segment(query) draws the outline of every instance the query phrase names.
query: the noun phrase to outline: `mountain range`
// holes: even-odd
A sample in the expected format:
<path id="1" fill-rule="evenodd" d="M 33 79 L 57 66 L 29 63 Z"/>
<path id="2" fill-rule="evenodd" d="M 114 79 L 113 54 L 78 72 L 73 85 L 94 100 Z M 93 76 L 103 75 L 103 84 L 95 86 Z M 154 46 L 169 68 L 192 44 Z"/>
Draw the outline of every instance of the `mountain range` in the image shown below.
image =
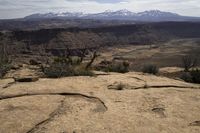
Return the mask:
<path id="1" fill-rule="evenodd" d="M 169 12 L 166 12 L 158 10 L 152 10 L 141 12 L 136 13 L 125 9 L 116 11 L 106 10 L 105 12 L 89 14 L 84 13 L 80 12 L 69 12 L 55 13 L 49 12 L 51 13 L 39 14 L 34 14 L 27 16 L 24 18 L 25 20 L 40 19 L 58 18 L 67 19 L 89 19 L 106 20 L 124 20 L 143 21 L 150 21 L 154 22 L 154 21 L 158 22 L 163 21 L 200 21 L 200 17 L 194 17 L 182 16 L 178 14 Z"/>

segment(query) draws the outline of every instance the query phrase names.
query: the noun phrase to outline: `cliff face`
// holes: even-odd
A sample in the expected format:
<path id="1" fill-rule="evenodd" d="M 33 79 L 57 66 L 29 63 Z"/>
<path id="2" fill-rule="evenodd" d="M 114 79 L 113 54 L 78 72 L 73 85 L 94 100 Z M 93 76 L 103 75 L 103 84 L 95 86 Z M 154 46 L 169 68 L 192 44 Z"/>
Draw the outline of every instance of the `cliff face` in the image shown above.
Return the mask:
<path id="1" fill-rule="evenodd" d="M 79 28 L 57 29 L 44 29 L 40 30 L 22 31 L 12 31 L 10 38 L 14 45 L 16 42 L 16 47 L 20 49 L 20 46 L 18 46 L 20 43 L 32 50 L 35 49 L 39 49 L 42 47 L 45 49 L 51 50 L 53 51 L 61 49 L 80 49 L 87 48 L 91 49 L 96 48 L 107 46 L 111 46 L 128 44 L 133 45 L 146 45 L 178 38 L 182 39 L 183 38 L 196 38 L 200 37 L 200 23 L 182 22 L 165 22 L 161 23 L 151 23 L 130 25 L 114 26 L 107 27 L 91 28 Z"/>
<path id="2" fill-rule="evenodd" d="M 79 36 L 82 34 L 79 35 L 80 32 L 84 32 L 89 36 L 91 36 L 91 33 L 99 36 L 103 39 L 102 37 L 107 38 L 105 37 L 109 34 L 111 38 L 117 38 L 119 42 L 119 40 L 124 41 L 127 39 L 130 44 L 132 38 L 133 39 L 142 38 L 144 35 L 148 39 L 152 38 L 152 36 L 159 36 L 155 39 L 160 39 L 159 37 L 166 35 L 165 37 L 166 39 L 168 34 L 172 37 L 192 38 L 199 37 L 200 35 L 200 23 L 184 22 L 162 22 L 164 23 L 159 23 L 139 24 L 132 25 L 114 26 L 109 27 L 89 28 L 79 28 L 59 29 L 46 29 L 31 31 L 13 31 L 13 35 L 16 40 L 29 40 L 34 44 L 48 43 L 51 40 L 57 37 L 57 35 L 64 32 L 65 33 L 70 33 Z M 83 38 L 79 41 L 84 41 Z"/>

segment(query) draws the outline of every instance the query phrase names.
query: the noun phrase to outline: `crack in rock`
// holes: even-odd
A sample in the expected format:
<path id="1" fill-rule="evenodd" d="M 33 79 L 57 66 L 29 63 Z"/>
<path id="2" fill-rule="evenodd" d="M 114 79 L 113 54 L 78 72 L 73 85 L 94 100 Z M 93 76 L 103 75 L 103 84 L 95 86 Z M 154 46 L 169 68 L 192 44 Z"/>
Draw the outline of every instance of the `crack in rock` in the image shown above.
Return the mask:
<path id="1" fill-rule="evenodd" d="M 200 126 L 200 121 L 195 121 L 191 123 L 190 122 L 189 126 Z"/>
<path id="2" fill-rule="evenodd" d="M 185 88 L 198 89 L 196 88 L 200 89 L 198 87 L 186 86 L 170 85 L 160 85 L 150 86 L 146 85 L 144 86 L 133 88 L 130 89 L 135 89 L 135 90 L 139 89 L 143 89 L 154 88 Z"/>
<path id="3" fill-rule="evenodd" d="M 29 133 L 33 133 L 39 129 L 41 129 L 42 125 L 44 125 L 48 123 L 48 122 L 52 120 L 57 116 L 62 114 L 63 110 L 64 103 L 67 96 L 76 96 L 85 98 L 92 99 L 96 101 L 97 101 L 102 104 L 106 112 L 108 110 L 107 106 L 105 104 L 100 98 L 92 96 L 84 95 L 86 94 L 76 93 L 34 93 L 32 94 L 21 94 L 9 96 L 0 96 L 0 101 L 3 100 L 15 98 L 30 96 L 41 96 L 50 95 L 54 96 L 52 95 L 64 96 L 65 98 L 60 101 L 61 103 L 58 107 L 58 108 L 53 111 L 49 116 L 48 118 L 42 121 L 37 124 L 32 128 L 28 131 L 26 132 Z"/>
<path id="4" fill-rule="evenodd" d="M 40 96 L 45 95 L 53 95 L 68 96 L 77 96 L 86 98 L 91 99 L 97 100 L 98 101 L 103 105 L 106 110 L 108 109 L 104 102 L 99 98 L 98 97 L 90 96 L 80 93 L 69 93 L 65 92 L 67 93 L 34 93 L 30 94 L 32 93 L 28 94 L 30 93 L 24 94 L 12 95 L 8 96 L 10 95 L 6 96 L 0 96 L 0 101 L 3 100 L 9 99 L 22 97 L 29 96 L 38 96 L 42 95 Z"/>
<path id="5" fill-rule="evenodd" d="M 108 85 L 107 87 L 108 89 L 121 90 L 125 89 L 132 90 L 144 89 L 155 88 L 187 88 L 196 89 L 200 89 L 199 87 L 187 86 L 172 85 L 155 85 L 149 86 L 144 80 L 145 84 L 142 86 L 137 87 L 126 84 L 120 83 L 115 83 L 111 85 Z M 119 89 L 120 88 L 122 89 Z"/>
<path id="6" fill-rule="evenodd" d="M 84 94 L 78 93 L 35 93 L 31 94 L 23 94 L 8 96 L 0 96 L 0 101 L 3 100 L 15 98 L 30 96 L 43 96 L 48 95 L 46 96 L 50 95 L 54 96 L 58 95 L 56 96 L 62 96 L 66 97 L 61 101 L 60 107 L 59 105 L 58 108 L 50 114 L 48 118 L 42 121 L 37 124 L 32 128 L 28 131 L 26 132 L 29 133 L 33 133 L 37 131 L 41 126 L 46 124 L 54 118 L 60 114 L 62 114 L 63 107 L 65 99 L 68 96 L 76 96 L 85 98 L 92 99 L 99 102 L 101 105 L 102 103 L 102 105 L 105 110 L 103 111 L 107 111 L 108 109 L 104 102 L 99 98 L 98 97 L 90 96 Z"/>
<path id="7" fill-rule="evenodd" d="M 173 88 L 171 87 L 178 88 L 189 88 L 196 89 L 200 89 L 200 87 L 186 86 L 171 85 L 163 85 L 149 86 L 147 85 L 147 81 L 144 80 L 140 78 L 131 76 L 131 78 L 138 79 L 136 80 L 142 81 L 146 84 L 145 85 L 140 87 L 135 87 L 137 88 L 134 87 L 130 89 L 142 89 L 155 88 Z"/>
<path id="8" fill-rule="evenodd" d="M 131 78 L 133 78 L 137 80 L 142 81 L 146 83 L 146 81 L 140 78 L 131 76 Z"/>
<path id="9" fill-rule="evenodd" d="M 152 109 L 153 112 L 158 114 L 161 118 L 165 118 L 166 116 L 164 110 L 165 112 L 165 108 L 160 107 L 156 107 Z"/>
<path id="10" fill-rule="evenodd" d="M 43 126 L 44 125 L 45 125 L 49 122 L 51 121 L 56 117 L 62 114 L 63 110 L 64 104 L 66 97 L 64 97 L 60 102 L 61 104 L 50 114 L 48 118 L 42 121 L 37 124 L 32 128 L 28 131 L 25 133 L 33 133 L 42 128 Z"/>

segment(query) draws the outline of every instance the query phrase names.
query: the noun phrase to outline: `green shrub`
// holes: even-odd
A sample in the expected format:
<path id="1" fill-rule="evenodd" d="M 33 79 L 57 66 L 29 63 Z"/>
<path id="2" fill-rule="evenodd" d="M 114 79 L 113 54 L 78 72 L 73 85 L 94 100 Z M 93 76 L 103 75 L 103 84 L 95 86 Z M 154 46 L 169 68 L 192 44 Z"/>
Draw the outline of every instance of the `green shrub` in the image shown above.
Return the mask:
<path id="1" fill-rule="evenodd" d="M 3 77 L 7 72 L 8 71 L 12 68 L 11 67 L 10 63 L 11 63 L 8 58 L 4 58 L 0 57 L 0 78 L 4 78 Z"/>
<path id="2" fill-rule="evenodd" d="M 81 58 L 76 56 L 72 56 L 74 57 L 67 57 L 69 58 L 65 57 L 58 57 L 54 58 L 54 63 L 62 63 L 74 65 L 80 65 L 81 63 Z"/>
<path id="3" fill-rule="evenodd" d="M 190 73 L 188 72 L 184 72 L 181 76 L 180 78 L 185 81 L 188 82 L 193 82 L 192 79 L 192 77 Z"/>
<path id="4" fill-rule="evenodd" d="M 103 69 L 103 71 L 109 72 L 113 72 L 124 73 L 129 72 L 129 63 L 127 62 L 113 62 L 113 63 L 108 65 L 108 66 Z"/>
<path id="5" fill-rule="evenodd" d="M 181 76 L 181 80 L 182 79 L 187 82 L 194 83 L 200 83 L 200 70 L 198 69 L 192 69 L 192 70 L 188 72 L 184 72 Z"/>
<path id="6" fill-rule="evenodd" d="M 159 69 L 156 65 L 150 64 L 146 65 L 145 65 L 142 70 L 143 73 L 147 73 L 156 75 L 159 71 Z"/>
<path id="7" fill-rule="evenodd" d="M 197 62 L 198 64 L 197 60 L 198 62 L 197 56 L 193 55 L 186 55 L 188 56 L 184 56 L 182 59 L 182 64 L 184 68 L 185 73 L 186 72 L 190 72 L 188 71 L 193 67 L 197 66 Z"/>
<path id="8" fill-rule="evenodd" d="M 70 60 L 68 58 L 62 57 L 56 57 L 55 59 L 54 57 L 53 63 L 58 64 L 56 63 L 60 64 L 58 63 L 69 64 L 70 62 Z"/>
<path id="9" fill-rule="evenodd" d="M 81 58 L 76 56 L 72 57 L 71 58 L 71 64 L 74 65 L 80 65 L 81 63 Z"/>
<path id="10" fill-rule="evenodd" d="M 51 64 L 47 67 L 43 68 L 43 71 L 46 76 L 50 78 L 57 78 L 67 76 L 72 76 L 73 74 L 72 70 L 70 69 L 72 68 L 67 65 L 63 63 L 53 63 Z"/>
<path id="11" fill-rule="evenodd" d="M 10 70 L 10 66 L 7 64 L 5 65 L 0 65 L 0 78 L 4 78 L 3 77 L 7 72 L 8 71 Z"/>
<path id="12" fill-rule="evenodd" d="M 9 52 L 8 45 L 5 43 L 6 44 L 2 43 L 4 44 L 0 44 L 0 78 L 2 78 L 7 72 L 8 71 L 10 70 L 11 66 L 10 67 L 11 61 L 9 58 Z M 0 38 L 0 39 L 4 39 L 5 38 Z"/>
<path id="13" fill-rule="evenodd" d="M 73 69 L 74 71 L 74 76 L 94 76 L 94 73 L 91 71 L 87 69 L 84 69 L 86 68 L 81 66 L 77 66 Z"/>
<path id="14" fill-rule="evenodd" d="M 200 69 L 194 69 L 190 71 L 190 74 L 192 78 L 192 82 L 195 83 L 200 83 Z"/>
<path id="15" fill-rule="evenodd" d="M 58 78 L 62 77 L 75 76 L 93 76 L 94 74 L 90 70 L 86 70 L 85 68 L 80 65 L 75 65 L 75 66 L 70 64 L 67 62 L 63 62 L 63 59 L 60 63 L 57 59 L 57 61 L 51 64 L 47 67 L 42 68 L 43 71 L 45 75 L 49 78 Z"/>

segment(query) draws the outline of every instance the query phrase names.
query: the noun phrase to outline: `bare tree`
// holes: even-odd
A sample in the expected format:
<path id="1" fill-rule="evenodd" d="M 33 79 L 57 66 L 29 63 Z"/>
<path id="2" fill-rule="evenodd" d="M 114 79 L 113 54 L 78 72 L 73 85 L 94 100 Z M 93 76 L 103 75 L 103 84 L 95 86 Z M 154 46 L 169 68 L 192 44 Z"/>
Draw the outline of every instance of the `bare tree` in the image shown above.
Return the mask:
<path id="1" fill-rule="evenodd" d="M 82 63 L 84 59 L 85 55 L 86 57 L 87 50 L 88 49 L 84 48 L 80 50 L 80 62 Z"/>
<path id="2" fill-rule="evenodd" d="M 186 55 L 188 56 L 184 56 L 182 59 L 182 64 L 185 70 L 184 71 L 188 72 L 190 68 L 195 67 L 197 65 L 197 61 L 198 61 L 197 57 L 193 55 Z"/>
<path id="3" fill-rule="evenodd" d="M 49 44 L 41 44 L 38 48 L 38 52 L 40 56 L 41 58 L 42 56 L 42 58 L 45 63 L 45 64 L 49 64 L 49 56 L 47 52 L 46 53 L 47 45 Z"/>
<path id="4" fill-rule="evenodd" d="M 94 51 L 92 54 L 92 57 L 88 64 L 86 66 L 86 70 L 89 69 L 97 57 L 100 56 L 97 52 L 98 51 Z"/>

